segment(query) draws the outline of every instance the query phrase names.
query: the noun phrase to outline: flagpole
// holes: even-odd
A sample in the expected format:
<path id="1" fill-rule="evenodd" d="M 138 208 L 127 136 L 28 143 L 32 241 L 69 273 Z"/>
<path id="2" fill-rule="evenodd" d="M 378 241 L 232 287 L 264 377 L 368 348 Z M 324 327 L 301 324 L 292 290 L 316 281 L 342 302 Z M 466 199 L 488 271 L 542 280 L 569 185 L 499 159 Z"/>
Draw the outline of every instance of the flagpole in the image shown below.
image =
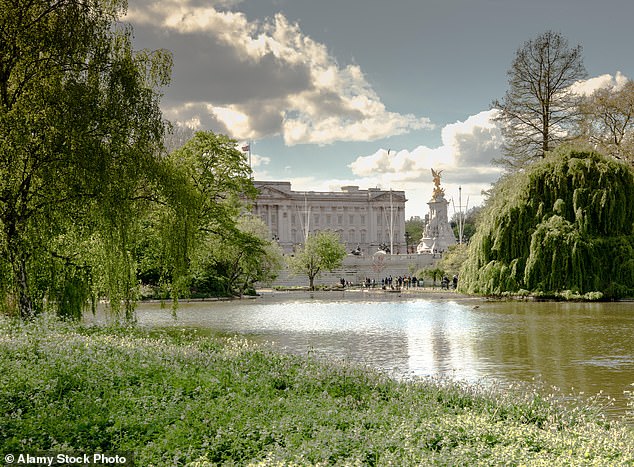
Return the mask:
<path id="1" fill-rule="evenodd" d="M 251 156 L 251 152 L 252 140 L 248 140 L 248 157 L 249 165 L 251 172 L 251 178 L 253 179 L 252 163 Z"/>
<path id="2" fill-rule="evenodd" d="M 246 140 L 246 145 L 241 147 L 242 152 L 248 154 L 248 162 L 250 170 L 250 178 L 253 179 L 252 162 L 252 156 L 251 147 L 253 143 L 252 140 L 248 139 L 250 140 Z"/>

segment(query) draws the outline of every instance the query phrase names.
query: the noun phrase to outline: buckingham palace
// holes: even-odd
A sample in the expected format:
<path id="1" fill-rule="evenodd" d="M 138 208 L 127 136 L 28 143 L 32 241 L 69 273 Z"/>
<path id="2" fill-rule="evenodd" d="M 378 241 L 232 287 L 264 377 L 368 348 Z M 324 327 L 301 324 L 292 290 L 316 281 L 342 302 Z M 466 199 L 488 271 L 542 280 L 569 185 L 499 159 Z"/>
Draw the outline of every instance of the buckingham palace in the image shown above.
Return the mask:
<path id="1" fill-rule="evenodd" d="M 382 248 L 388 248 L 395 254 L 406 252 L 405 231 L 405 204 L 406 200 L 404 191 L 386 190 L 375 188 L 363 190 L 356 186 L 345 186 L 338 192 L 292 191 L 290 182 L 276 181 L 253 181 L 259 193 L 252 209 L 253 214 L 261 218 L 269 228 L 272 238 L 276 240 L 286 253 L 292 253 L 296 245 L 303 244 L 308 234 L 328 230 L 339 233 L 342 242 L 348 251 L 356 250 L 364 255 L 372 254 Z"/>

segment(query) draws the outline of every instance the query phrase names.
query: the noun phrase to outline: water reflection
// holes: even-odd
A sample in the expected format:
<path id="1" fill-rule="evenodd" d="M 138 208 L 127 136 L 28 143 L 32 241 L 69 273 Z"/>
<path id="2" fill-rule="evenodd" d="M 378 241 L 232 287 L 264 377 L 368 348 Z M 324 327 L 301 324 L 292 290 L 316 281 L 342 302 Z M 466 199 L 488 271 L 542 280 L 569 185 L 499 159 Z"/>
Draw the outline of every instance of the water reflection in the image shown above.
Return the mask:
<path id="1" fill-rule="evenodd" d="M 530 381 L 538 379 L 548 386 L 556 386 L 565 392 L 603 393 L 616 399 L 615 410 L 624 413 L 628 404 L 623 394 L 634 381 L 634 307 L 632 303 L 519 303 L 438 300 L 349 293 L 320 299 L 280 294 L 255 299 L 226 302 L 199 302 L 183 304 L 175 321 L 169 309 L 162 309 L 156 304 L 144 304 L 139 307 L 138 318 L 141 325 L 156 327 L 176 326 L 201 328 L 227 334 L 241 334 L 260 342 L 267 341 L 290 352 L 303 353 L 310 351 L 329 356 L 363 363 L 403 375 L 449 376 L 473 381 L 485 378 L 506 381 Z"/>

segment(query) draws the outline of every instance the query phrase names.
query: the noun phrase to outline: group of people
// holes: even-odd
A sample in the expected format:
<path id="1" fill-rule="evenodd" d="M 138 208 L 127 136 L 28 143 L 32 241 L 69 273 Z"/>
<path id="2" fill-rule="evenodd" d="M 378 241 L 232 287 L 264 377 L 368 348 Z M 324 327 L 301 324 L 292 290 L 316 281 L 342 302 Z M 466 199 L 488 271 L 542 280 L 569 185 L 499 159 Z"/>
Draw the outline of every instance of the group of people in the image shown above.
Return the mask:
<path id="1" fill-rule="evenodd" d="M 418 279 L 414 276 L 404 275 L 406 276 L 400 276 L 393 278 L 391 275 L 386 277 L 381 280 L 381 286 L 384 290 L 388 288 L 393 289 L 397 288 L 399 289 L 404 288 L 409 289 L 410 287 L 414 287 L 423 286 L 423 281 Z"/>
<path id="2" fill-rule="evenodd" d="M 385 277 L 380 280 L 380 287 L 383 289 L 395 289 L 415 287 L 424 287 L 423 279 L 419 280 L 414 276 L 407 275 L 403 276 L 393 277 L 391 275 Z M 368 288 L 376 288 L 379 284 L 376 280 L 366 277 L 363 282 L 363 287 Z M 349 287 L 354 284 L 341 277 L 340 282 L 341 287 Z"/>
<path id="3" fill-rule="evenodd" d="M 448 289 L 451 287 L 456 290 L 458 281 L 458 275 L 454 275 L 451 281 L 446 275 L 442 277 L 441 284 L 441 289 Z"/>
<path id="4" fill-rule="evenodd" d="M 393 277 L 390 275 L 381 279 L 380 286 L 383 289 L 395 289 L 424 287 L 424 279 L 419 279 L 415 276 L 404 275 L 404 276 Z M 455 274 L 451 280 L 445 274 L 441 281 L 441 289 L 457 289 L 458 277 Z M 376 280 L 366 277 L 363 282 L 363 287 L 368 288 L 375 288 L 378 284 Z M 340 278 L 340 284 L 343 288 L 352 286 L 352 283 L 344 278 Z"/>

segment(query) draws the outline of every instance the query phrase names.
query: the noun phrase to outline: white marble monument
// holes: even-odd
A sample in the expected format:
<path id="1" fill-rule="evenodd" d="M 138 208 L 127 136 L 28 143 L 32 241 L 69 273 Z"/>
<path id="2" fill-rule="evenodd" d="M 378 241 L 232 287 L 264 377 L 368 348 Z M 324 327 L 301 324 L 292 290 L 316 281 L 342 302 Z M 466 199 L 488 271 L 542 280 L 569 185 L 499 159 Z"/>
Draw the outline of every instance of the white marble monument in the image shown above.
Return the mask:
<path id="1" fill-rule="evenodd" d="M 445 198 L 444 189 L 440 187 L 440 175 L 443 170 L 437 171 L 431 168 L 435 187 L 433 191 L 432 199 L 427 203 L 429 206 L 429 220 L 425 227 L 422 237 L 417 247 L 417 254 L 434 254 L 444 252 L 448 247 L 457 243 L 456 238 L 448 220 L 448 206 L 449 202 Z"/>

